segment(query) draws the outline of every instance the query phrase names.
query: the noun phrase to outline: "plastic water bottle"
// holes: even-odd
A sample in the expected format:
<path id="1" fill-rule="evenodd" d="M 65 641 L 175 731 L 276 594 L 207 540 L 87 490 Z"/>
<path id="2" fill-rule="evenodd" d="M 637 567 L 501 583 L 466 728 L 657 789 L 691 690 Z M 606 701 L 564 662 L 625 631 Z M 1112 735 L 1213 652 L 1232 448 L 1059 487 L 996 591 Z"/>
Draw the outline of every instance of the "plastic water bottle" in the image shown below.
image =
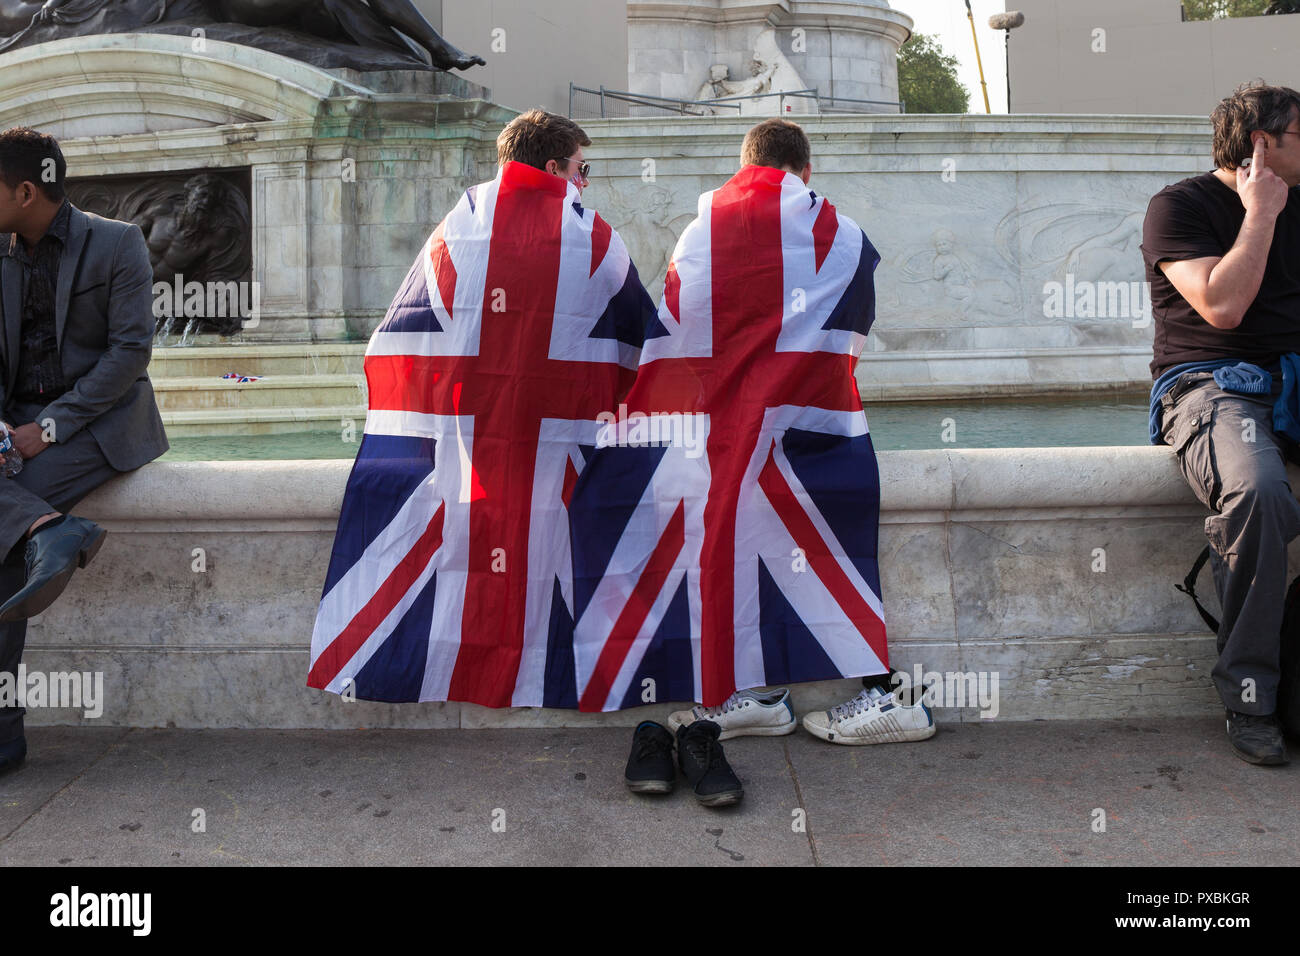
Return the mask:
<path id="1" fill-rule="evenodd" d="M 4 459 L 3 467 L 0 472 L 6 478 L 11 477 L 21 472 L 23 465 L 23 459 L 21 454 L 14 445 L 8 429 L 4 424 L 0 422 L 0 454 Z"/>

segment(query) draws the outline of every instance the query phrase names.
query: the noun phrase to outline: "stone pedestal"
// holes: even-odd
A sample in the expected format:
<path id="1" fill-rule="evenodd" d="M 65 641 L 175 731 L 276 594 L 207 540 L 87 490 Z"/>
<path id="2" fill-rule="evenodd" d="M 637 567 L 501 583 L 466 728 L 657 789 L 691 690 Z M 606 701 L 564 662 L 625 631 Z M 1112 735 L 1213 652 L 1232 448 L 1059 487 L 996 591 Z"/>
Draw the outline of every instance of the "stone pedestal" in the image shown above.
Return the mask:
<path id="1" fill-rule="evenodd" d="M 228 341 L 335 341 L 367 337 L 384 313 L 424 239 L 465 188 L 495 175 L 495 135 L 515 113 L 490 102 L 488 90 L 446 73 L 407 71 L 376 73 L 322 69 L 272 53 L 232 43 L 155 34 L 117 34 L 61 40 L 13 51 L 0 58 L 0 128 L 27 124 L 59 138 L 72 177 L 246 168 L 251 176 L 252 280 L 260 285 L 260 318 Z"/>
<path id="2" fill-rule="evenodd" d="M 897 112 L 890 104 L 898 101 L 897 51 L 911 33 L 912 19 L 882 0 L 628 0 L 629 91 L 643 95 L 696 100 L 714 65 L 726 66 L 731 84 L 750 82 L 755 62 L 777 66 L 769 87 L 773 91 L 816 88 L 825 108 L 858 112 Z M 746 115 L 808 114 L 821 111 L 812 100 L 772 98 L 747 105 Z M 877 104 L 837 103 L 833 98 L 882 101 Z"/>
<path id="3" fill-rule="evenodd" d="M 1169 447 L 942 450 L 881 453 L 880 567 L 892 666 L 901 671 L 982 672 L 999 677 L 999 720 L 1199 716 L 1223 712 L 1209 678 L 1215 659 L 1214 641 L 1187 598 L 1173 589 L 1203 545 L 1204 510 L 1185 484 Z M 88 721 L 81 711 L 30 708 L 28 724 L 77 723 L 138 727 L 413 728 L 536 726 L 631 726 L 644 719 L 665 720 L 672 703 L 598 715 L 565 710 L 490 709 L 458 703 L 406 704 L 352 702 L 305 687 L 312 629 L 349 469 L 347 461 L 269 462 L 152 463 L 93 492 L 77 510 L 111 530 L 103 549 L 48 611 L 29 622 L 25 661 L 29 670 L 104 674 L 103 715 Z M 794 685 L 795 713 L 826 708 L 856 692 L 856 681 Z M 980 721 L 976 708 L 942 708 L 937 719 Z M 1105 546 L 1105 571 L 1098 571 L 1095 548 Z M 1293 570 L 1300 555 L 1299 540 L 1291 548 Z M 1214 601 L 1206 572 L 1201 585 Z"/>

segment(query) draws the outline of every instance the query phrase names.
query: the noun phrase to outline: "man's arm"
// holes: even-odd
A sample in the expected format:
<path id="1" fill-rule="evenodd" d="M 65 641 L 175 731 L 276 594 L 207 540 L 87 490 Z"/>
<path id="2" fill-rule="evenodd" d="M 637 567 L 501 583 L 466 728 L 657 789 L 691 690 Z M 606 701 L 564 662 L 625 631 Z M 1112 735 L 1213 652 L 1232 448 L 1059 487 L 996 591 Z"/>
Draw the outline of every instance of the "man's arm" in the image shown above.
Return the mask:
<path id="1" fill-rule="evenodd" d="M 1246 211 L 1242 227 L 1232 248 L 1223 257 L 1208 257 L 1176 261 L 1162 260 L 1158 265 L 1176 289 L 1208 324 L 1220 329 L 1235 329 L 1258 294 L 1264 275 L 1277 217 L 1287 204 L 1289 189 L 1283 180 L 1260 162 L 1263 152 L 1261 139 L 1256 141 L 1254 156 L 1249 171 L 1241 166 L 1236 170 L 1238 194 Z"/>
<path id="2" fill-rule="evenodd" d="M 115 251 L 107 301 L 108 347 L 92 369 L 79 378 L 71 390 L 49 404 L 37 419 L 37 425 L 48 419 L 54 420 L 53 441 L 64 442 L 116 403 L 146 370 L 150 359 L 154 324 L 152 308 L 152 269 L 143 235 L 138 226 L 132 224 L 120 237 Z"/>

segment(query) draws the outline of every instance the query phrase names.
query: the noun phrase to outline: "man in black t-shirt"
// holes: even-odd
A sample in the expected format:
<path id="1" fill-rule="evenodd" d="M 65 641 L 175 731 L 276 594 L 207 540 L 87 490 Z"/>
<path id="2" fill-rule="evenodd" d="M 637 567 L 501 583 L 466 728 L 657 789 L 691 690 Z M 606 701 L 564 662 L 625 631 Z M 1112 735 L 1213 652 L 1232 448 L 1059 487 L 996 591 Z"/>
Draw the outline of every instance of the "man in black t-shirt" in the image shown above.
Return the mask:
<path id="1" fill-rule="evenodd" d="M 1286 585 L 1287 543 L 1300 533 L 1300 508 L 1285 475 L 1285 454 L 1294 452 L 1294 443 L 1274 429 L 1273 408 L 1283 394 L 1283 368 L 1300 349 L 1300 93 L 1287 88 L 1254 85 L 1241 88 L 1213 111 L 1215 170 L 1168 186 L 1152 199 L 1146 216 L 1142 245 L 1155 322 L 1150 438 L 1174 446 L 1184 478 L 1213 514 L 1204 522 L 1222 613 L 1213 681 L 1226 707 L 1228 738 L 1237 755 L 1253 763 L 1284 764 L 1287 756 L 1276 716 L 1281 624 Z"/>

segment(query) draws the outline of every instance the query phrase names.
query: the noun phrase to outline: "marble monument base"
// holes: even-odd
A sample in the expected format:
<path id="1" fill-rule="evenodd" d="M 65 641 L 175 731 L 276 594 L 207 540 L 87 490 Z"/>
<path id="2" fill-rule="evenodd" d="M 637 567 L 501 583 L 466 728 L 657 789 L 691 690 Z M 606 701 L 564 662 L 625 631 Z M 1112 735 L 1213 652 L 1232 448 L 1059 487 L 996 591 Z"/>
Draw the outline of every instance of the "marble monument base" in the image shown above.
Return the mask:
<path id="1" fill-rule="evenodd" d="M 997 675 L 998 720 L 1202 716 L 1223 712 L 1210 682 L 1216 644 L 1186 597 L 1174 589 L 1203 545 L 1204 509 L 1184 483 L 1168 447 L 910 451 L 879 454 L 882 490 L 880 562 L 891 662 L 896 669 Z M 78 574 L 56 604 L 29 624 L 25 661 L 29 670 L 102 672 L 105 708 L 93 724 L 123 726 L 330 728 L 632 725 L 644 718 L 664 719 L 668 703 L 598 716 L 563 710 L 490 710 L 472 705 L 351 703 L 305 686 L 312 630 L 349 468 L 346 461 L 153 463 L 98 490 L 77 509 L 112 532 L 93 565 Z M 794 686 L 796 712 L 826 707 L 855 693 L 853 681 Z M 34 724 L 87 722 L 79 711 L 32 709 L 27 719 Z M 969 706 L 936 710 L 939 722 L 984 720 Z M 1208 571 L 1201 588 L 1214 607 Z"/>
<path id="2" fill-rule="evenodd" d="M 247 176 L 252 227 L 250 281 L 258 285 L 260 307 L 227 342 L 331 342 L 366 338 L 380 320 L 429 232 L 468 186 L 496 175 L 495 136 L 515 113 L 490 101 L 490 92 L 457 75 L 409 69 L 365 72 L 342 68 L 328 70 L 259 49 L 218 40 L 156 34 L 114 34 L 58 40 L 10 51 L 0 58 L 0 128 L 23 124 L 56 135 L 67 159 L 70 180 L 236 170 Z"/>

